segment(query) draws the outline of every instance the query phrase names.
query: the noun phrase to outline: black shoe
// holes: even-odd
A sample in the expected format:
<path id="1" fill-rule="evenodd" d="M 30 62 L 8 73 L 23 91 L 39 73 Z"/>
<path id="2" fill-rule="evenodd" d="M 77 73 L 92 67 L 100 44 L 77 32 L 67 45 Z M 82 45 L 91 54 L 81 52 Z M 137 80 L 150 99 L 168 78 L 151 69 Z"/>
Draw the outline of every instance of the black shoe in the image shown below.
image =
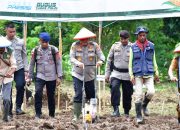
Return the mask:
<path id="1" fill-rule="evenodd" d="M 9 114 L 10 119 L 11 118 L 13 118 L 13 113 L 11 111 Z"/>
<path id="2" fill-rule="evenodd" d="M 110 115 L 114 117 L 119 117 L 120 115 L 119 110 L 119 106 L 113 106 L 114 110 L 114 112 Z"/>
<path id="3" fill-rule="evenodd" d="M 16 111 L 16 115 L 21 115 L 26 113 L 20 109 L 22 108 L 17 108 Z"/>
<path id="4" fill-rule="evenodd" d="M 53 114 L 49 114 L 50 117 L 54 118 L 56 116 Z"/>
<path id="5" fill-rule="evenodd" d="M 129 110 L 124 110 L 124 115 L 129 115 Z"/>
<path id="6" fill-rule="evenodd" d="M 3 119 L 3 122 L 9 122 L 9 120 L 7 119 Z"/>
<path id="7" fill-rule="evenodd" d="M 35 119 L 40 119 L 41 118 L 41 114 L 36 114 L 35 117 Z"/>

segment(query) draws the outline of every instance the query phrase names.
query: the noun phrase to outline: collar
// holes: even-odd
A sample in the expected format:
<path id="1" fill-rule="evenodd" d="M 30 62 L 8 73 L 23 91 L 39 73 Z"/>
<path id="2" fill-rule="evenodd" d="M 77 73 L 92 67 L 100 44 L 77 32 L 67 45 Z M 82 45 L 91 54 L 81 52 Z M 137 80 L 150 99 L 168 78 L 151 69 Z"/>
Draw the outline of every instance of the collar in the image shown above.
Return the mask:
<path id="1" fill-rule="evenodd" d="M 124 46 L 122 43 L 122 42 L 119 41 L 118 44 L 120 44 L 121 48 L 122 46 L 123 48 L 128 46 L 131 45 L 131 42 L 128 41 L 128 44 Z"/>
<path id="2" fill-rule="evenodd" d="M 17 40 L 17 36 L 14 36 L 14 38 L 10 40 L 7 36 L 8 35 L 4 36 L 8 39 L 6 40 L 12 41 Z"/>
<path id="3" fill-rule="evenodd" d="M 137 40 L 136 43 L 137 47 L 138 46 L 143 52 L 144 50 L 147 46 L 149 46 L 147 38 L 146 41 L 143 43 L 141 43 L 141 42 Z"/>

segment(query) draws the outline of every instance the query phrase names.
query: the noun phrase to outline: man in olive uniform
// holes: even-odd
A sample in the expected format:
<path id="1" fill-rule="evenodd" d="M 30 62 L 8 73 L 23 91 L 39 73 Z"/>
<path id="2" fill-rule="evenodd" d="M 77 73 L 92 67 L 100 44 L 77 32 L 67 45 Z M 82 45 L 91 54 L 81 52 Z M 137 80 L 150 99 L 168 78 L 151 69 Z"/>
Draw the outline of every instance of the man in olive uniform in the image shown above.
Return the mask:
<path id="1" fill-rule="evenodd" d="M 3 121 L 8 122 L 9 120 L 8 115 L 9 117 L 9 113 L 11 102 L 11 94 L 12 84 L 14 73 L 17 67 L 16 65 L 16 61 L 13 54 L 13 50 L 9 47 L 11 44 L 7 39 L 1 36 L 0 39 L 0 90 L 2 95 L 0 95 L 1 96 L 0 103 L 3 101 L 3 107 L 4 105 L 3 112 Z"/>
<path id="2" fill-rule="evenodd" d="M 16 60 L 17 66 L 16 72 L 14 74 L 14 78 L 16 85 L 16 113 L 17 115 L 24 114 L 24 113 L 21 109 L 21 107 L 23 102 L 25 81 L 25 77 L 27 76 L 28 72 L 28 62 L 26 52 L 26 48 L 24 44 L 24 41 L 16 36 L 16 29 L 14 25 L 15 24 L 10 23 L 6 25 L 6 37 L 12 44 L 11 46 L 14 51 L 14 55 Z M 12 106 L 11 104 L 10 114 L 12 117 Z"/>
<path id="3" fill-rule="evenodd" d="M 130 77 L 128 71 L 129 57 L 129 53 L 131 45 L 131 44 L 129 41 L 129 32 L 125 30 L 122 30 L 120 33 L 120 41 L 113 44 L 110 50 L 107 60 L 105 75 L 106 82 L 109 82 L 110 80 L 111 96 L 111 103 L 114 109 L 114 111 L 112 114 L 112 116 L 118 116 L 120 115 L 119 111 L 120 99 L 120 86 L 122 83 L 123 102 L 124 113 L 127 117 L 129 116 L 129 112 L 131 108 L 131 103 L 133 91 L 133 86 L 130 80 Z"/>
<path id="4" fill-rule="evenodd" d="M 137 27 L 135 34 L 137 37 L 137 41 L 135 41 L 131 47 L 130 51 L 129 66 L 129 72 L 131 80 L 131 81 L 134 85 L 135 102 L 136 118 L 136 122 L 139 123 L 143 123 L 143 119 L 142 115 L 141 110 L 142 109 L 145 116 L 149 116 L 149 113 L 147 107 L 155 92 L 154 85 L 154 77 L 157 81 L 159 80 L 158 75 L 159 75 L 158 71 L 158 67 L 156 62 L 155 53 L 155 48 L 153 43 L 148 40 L 147 39 L 148 30 L 144 27 L 140 26 L 141 27 Z M 147 88 L 147 93 L 146 91 L 144 95 L 142 90 L 143 86 L 143 83 Z M 155 78 L 154 76 L 155 74 Z"/>
<path id="5" fill-rule="evenodd" d="M 73 121 L 77 121 L 79 118 L 81 112 L 82 102 L 82 95 L 83 79 L 85 83 L 85 87 L 86 99 L 89 100 L 92 98 L 95 98 L 95 86 L 94 82 L 95 78 L 95 72 L 96 66 L 101 66 L 105 60 L 105 58 L 100 48 L 97 43 L 89 40 L 89 38 L 93 38 L 97 36 L 86 28 L 82 28 L 76 35 L 74 38 L 75 40 L 79 40 L 72 44 L 70 52 L 70 59 L 73 66 L 72 70 L 72 74 L 74 85 L 75 94 L 74 99 L 74 116 Z M 97 62 L 96 60 L 96 55 L 98 58 Z M 84 70 L 84 74 L 83 76 L 83 72 Z M 84 76 L 84 80 L 83 78 Z"/>
<path id="6" fill-rule="evenodd" d="M 39 36 L 40 40 L 40 46 L 37 47 L 33 49 L 30 63 L 29 72 L 29 76 L 28 82 L 32 81 L 35 66 L 36 64 L 36 68 L 35 87 L 35 109 L 36 115 L 34 116 L 38 119 L 41 117 L 42 113 L 41 109 L 42 107 L 42 99 L 43 87 L 46 85 L 47 94 L 48 100 L 49 116 L 52 117 L 56 116 L 55 115 L 55 90 L 56 86 L 60 83 L 62 76 L 62 63 L 60 55 L 58 50 L 59 49 L 54 46 L 49 44 L 50 39 L 50 35 L 46 32 L 42 32 Z"/>
<path id="7" fill-rule="evenodd" d="M 177 86 L 178 88 L 178 92 L 180 95 L 180 85 L 178 80 L 180 77 L 180 43 L 178 44 L 177 45 L 174 51 L 174 56 L 171 62 L 171 65 L 170 65 L 168 73 L 171 81 L 176 82 L 178 82 Z M 179 106 L 180 108 L 179 104 L 180 105 L 178 102 L 177 108 L 178 120 L 179 125 L 180 123 L 180 111 Z M 175 77 L 174 73 L 175 71 L 176 75 Z M 177 77 L 178 75 L 178 79 Z"/>

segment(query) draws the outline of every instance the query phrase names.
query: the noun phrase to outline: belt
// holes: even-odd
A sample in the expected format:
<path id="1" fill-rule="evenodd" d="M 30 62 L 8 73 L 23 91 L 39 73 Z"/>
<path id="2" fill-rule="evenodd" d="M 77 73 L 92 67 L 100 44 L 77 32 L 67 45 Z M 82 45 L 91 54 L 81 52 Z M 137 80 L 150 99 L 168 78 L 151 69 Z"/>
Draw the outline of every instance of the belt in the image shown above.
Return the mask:
<path id="1" fill-rule="evenodd" d="M 116 68 L 115 65 L 113 69 L 119 72 L 126 73 L 130 71 L 128 69 L 124 69 Z"/>

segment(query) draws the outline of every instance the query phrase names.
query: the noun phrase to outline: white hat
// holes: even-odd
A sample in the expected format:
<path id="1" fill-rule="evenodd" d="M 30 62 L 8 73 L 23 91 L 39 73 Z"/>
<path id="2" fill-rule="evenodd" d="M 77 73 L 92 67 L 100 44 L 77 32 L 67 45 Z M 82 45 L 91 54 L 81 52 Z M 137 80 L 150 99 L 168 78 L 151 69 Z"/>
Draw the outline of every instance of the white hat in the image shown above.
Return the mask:
<path id="1" fill-rule="evenodd" d="M 175 48 L 174 53 L 180 53 L 180 46 L 179 46 Z"/>
<path id="2" fill-rule="evenodd" d="M 0 48 L 7 47 L 11 45 L 11 42 L 6 39 L 5 37 L 1 36 L 0 37 Z"/>
<path id="3" fill-rule="evenodd" d="M 75 36 L 74 38 L 75 40 L 79 40 L 88 38 L 92 38 L 96 37 L 96 34 L 93 33 L 87 29 L 83 27 Z"/>

